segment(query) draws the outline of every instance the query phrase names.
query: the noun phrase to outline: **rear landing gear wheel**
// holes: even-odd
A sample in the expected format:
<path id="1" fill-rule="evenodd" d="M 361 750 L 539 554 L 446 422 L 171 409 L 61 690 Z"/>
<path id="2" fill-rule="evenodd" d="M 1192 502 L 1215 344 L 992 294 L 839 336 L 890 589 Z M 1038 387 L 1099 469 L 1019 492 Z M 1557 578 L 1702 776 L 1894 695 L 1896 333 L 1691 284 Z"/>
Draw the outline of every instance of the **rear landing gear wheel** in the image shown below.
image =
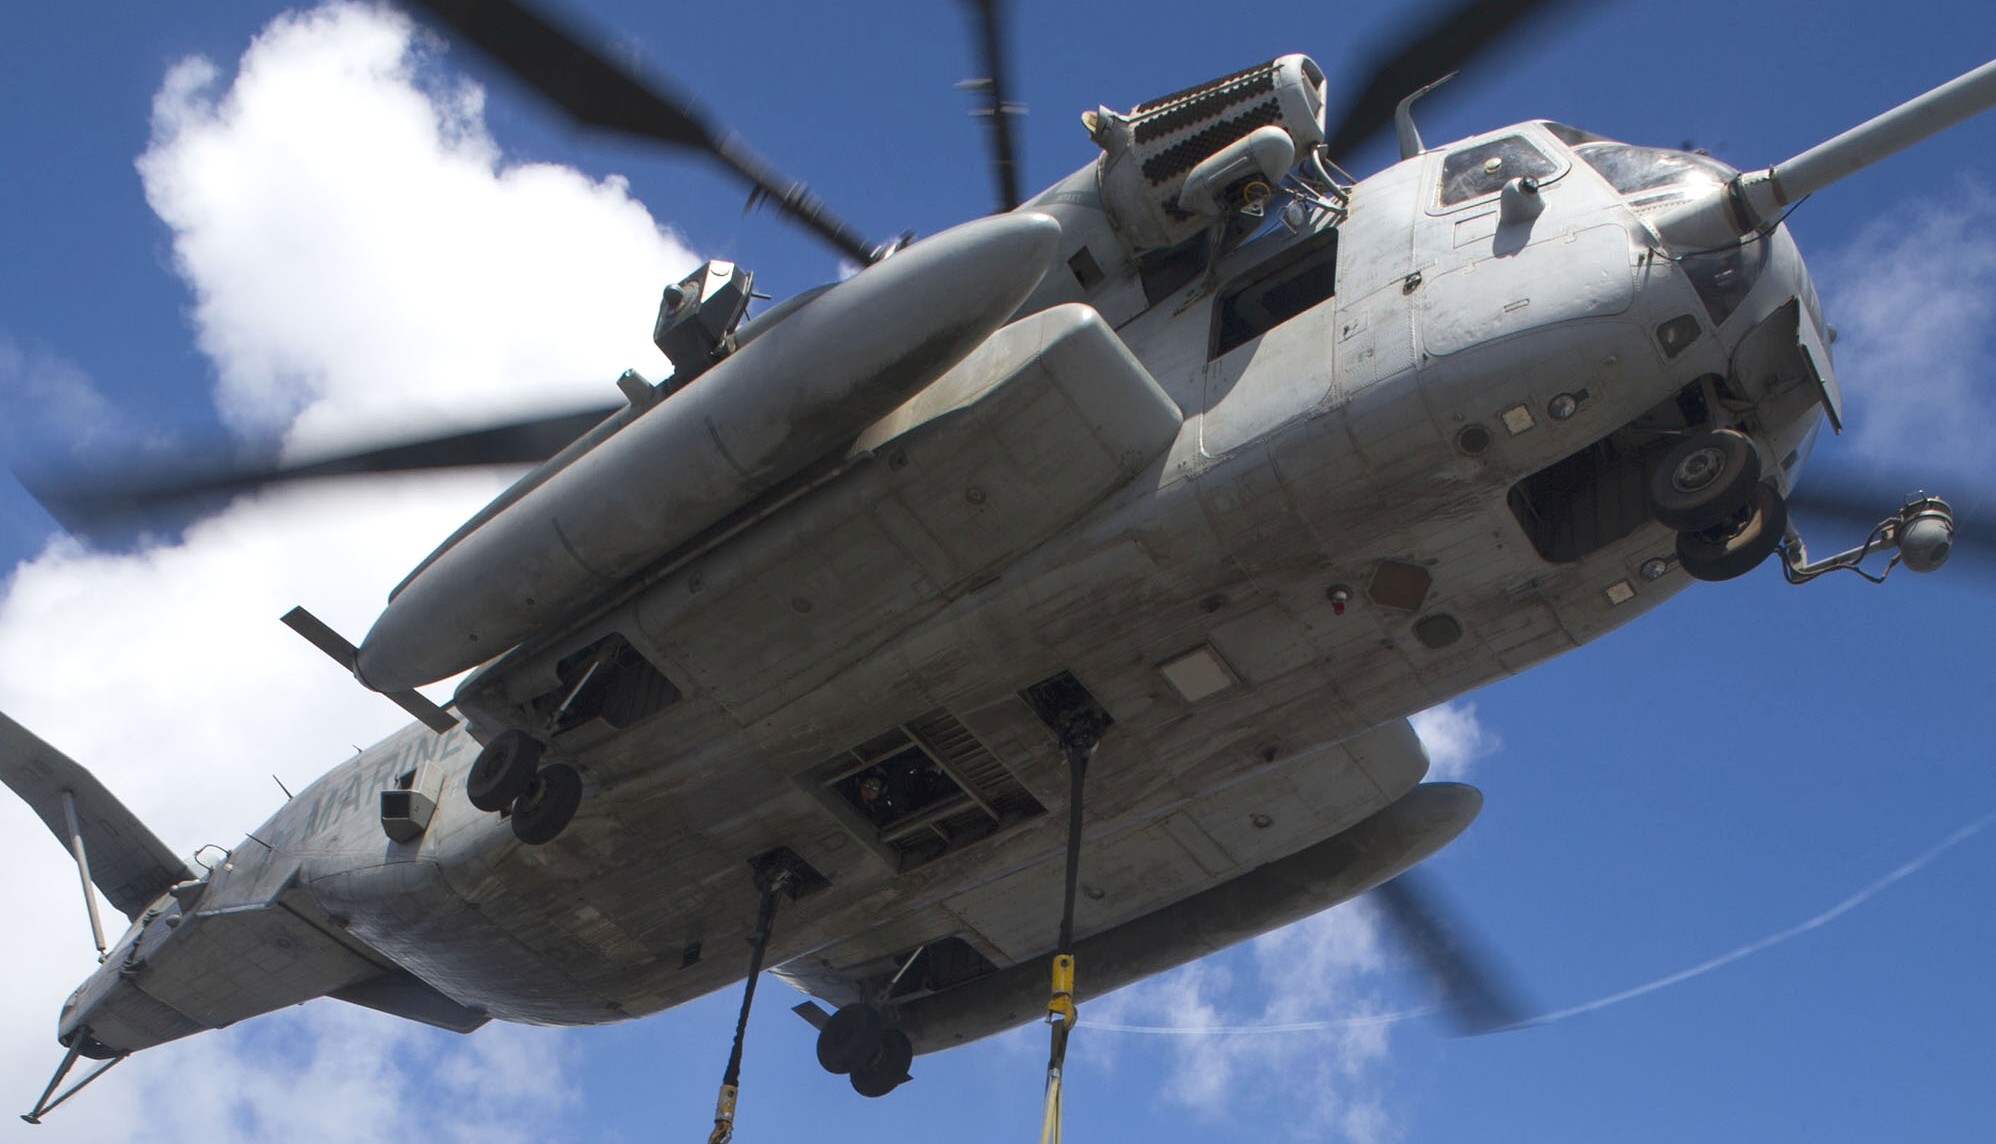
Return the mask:
<path id="1" fill-rule="evenodd" d="M 1656 520 L 1667 527 L 1682 532 L 1702 531 L 1727 523 L 1747 505 L 1749 496 L 1760 480 L 1761 466 L 1759 455 L 1751 439 L 1733 429 L 1701 431 L 1684 439 L 1667 452 L 1651 474 L 1647 487 L 1648 507 Z"/>
<path id="2" fill-rule="evenodd" d="M 582 780 L 575 768 L 565 763 L 556 762 L 541 767 L 513 805 L 511 823 L 514 834 L 520 841 L 529 845 L 542 845 L 555 839 L 568 825 L 579 806 L 582 795 Z"/>
<path id="3" fill-rule="evenodd" d="M 1787 528 L 1786 504 L 1772 488 L 1764 484 L 1757 484 L 1750 490 L 1746 507 L 1737 518 L 1709 529 L 1679 533 L 1676 548 L 1678 560 L 1686 572 L 1696 579 L 1716 582 L 1738 577 L 1753 569 L 1776 550 Z"/>
<path id="4" fill-rule="evenodd" d="M 908 1071 L 913 1056 L 911 1043 L 905 1033 L 897 1029 L 888 1029 L 882 1035 L 876 1055 L 867 1065 L 854 1071 L 849 1078 L 852 1086 L 860 1095 L 872 1098 L 884 1097 L 909 1079 Z"/>
<path id="5" fill-rule="evenodd" d="M 520 797 L 531 783 L 544 748 L 538 740 L 519 730 L 509 730 L 498 736 L 481 749 L 466 778 L 466 792 L 469 800 L 479 811 L 499 812 Z"/>

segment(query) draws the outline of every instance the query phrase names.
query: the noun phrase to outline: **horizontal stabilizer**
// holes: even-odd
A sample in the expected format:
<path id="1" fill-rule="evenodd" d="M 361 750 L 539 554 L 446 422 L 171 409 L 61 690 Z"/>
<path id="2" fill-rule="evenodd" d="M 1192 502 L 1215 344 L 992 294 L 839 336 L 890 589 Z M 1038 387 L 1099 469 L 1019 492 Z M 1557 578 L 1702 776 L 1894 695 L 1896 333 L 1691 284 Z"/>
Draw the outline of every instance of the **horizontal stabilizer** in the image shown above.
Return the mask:
<path id="1" fill-rule="evenodd" d="M 115 908 L 134 919 L 172 885 L 195 878 L 195 873 L 85 769 L 6 716 L 0 713 L 0 778 L 40 816 L 67 851 L 71 845 L 63 794 L 69 791 L 93 881 Z"/>

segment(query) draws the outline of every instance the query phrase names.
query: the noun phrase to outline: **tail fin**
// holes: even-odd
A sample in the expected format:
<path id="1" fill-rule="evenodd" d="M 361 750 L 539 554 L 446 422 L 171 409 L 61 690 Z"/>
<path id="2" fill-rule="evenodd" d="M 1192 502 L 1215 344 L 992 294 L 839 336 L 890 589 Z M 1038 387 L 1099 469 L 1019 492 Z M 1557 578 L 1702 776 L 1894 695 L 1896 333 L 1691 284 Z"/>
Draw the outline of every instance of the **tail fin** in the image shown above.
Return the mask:
<path id="1" fill-rule="evenodd" d="M 192 870 L 82 766 L 53 748 L 8 717 L 0 713 L 0 778 L 38 814 L 66 849 L 74 849 L 69 818 L 72 807 L 77 831 L 92 880 L 114 907 L 133 920 L 172 885 L 194 878 Z"/>

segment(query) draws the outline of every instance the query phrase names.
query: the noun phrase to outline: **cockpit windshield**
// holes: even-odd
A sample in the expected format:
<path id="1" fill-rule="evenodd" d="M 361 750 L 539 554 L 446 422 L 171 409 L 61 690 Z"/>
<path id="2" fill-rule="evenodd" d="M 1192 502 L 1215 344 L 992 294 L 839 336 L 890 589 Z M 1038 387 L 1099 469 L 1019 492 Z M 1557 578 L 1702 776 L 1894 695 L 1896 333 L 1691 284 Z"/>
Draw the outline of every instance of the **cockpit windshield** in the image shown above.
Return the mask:
<path id="1" fill-rule="evenodd" d="M 1696 185 L 1723 185 L 1738 173 L 1725 164 L 1706 156 L 1689 152 L 1637 146 L 1605 141 L 1592 141 L 1573 146 L 1574 153 L 1605 178 L 1618 192 L 1629 194 L 1673 186 Z"/>

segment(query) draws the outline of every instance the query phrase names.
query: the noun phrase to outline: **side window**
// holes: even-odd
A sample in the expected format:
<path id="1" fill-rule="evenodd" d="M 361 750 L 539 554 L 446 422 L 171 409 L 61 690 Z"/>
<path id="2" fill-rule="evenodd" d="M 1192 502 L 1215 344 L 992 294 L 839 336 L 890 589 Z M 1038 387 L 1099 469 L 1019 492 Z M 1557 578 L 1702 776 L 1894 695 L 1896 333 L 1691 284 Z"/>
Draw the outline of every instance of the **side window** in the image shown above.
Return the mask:
<path id="1" fill-rule="evenodd" d="M 1499 191 L 1510 178 L 1522 176 L 1535 178 L 1557 173 L 1560 165 L 1522 136 L 1510 136 L 1463 148 L 1446 157 L 1443 168 L 1440 202 L 1442 206 L 1452 205 Z"/>
<path id="2" fill-rule="evenodd" d="M 1327 228 L 1254 267 L 1223 289 L 1215 307 L 1214 327 L 1209 350 L 1209 360 L 1215 359 L 1335 295 L 1337 229 Z"/>
<path id="3" fill-rule="evenodd" d="M 1679 262 L 1708 311 L 1715 325 L 1723 324 L 1751 291 L 1769 262 L 1770 253 L 1766 242 L 1753 242 L 1684 255 Z"/>

